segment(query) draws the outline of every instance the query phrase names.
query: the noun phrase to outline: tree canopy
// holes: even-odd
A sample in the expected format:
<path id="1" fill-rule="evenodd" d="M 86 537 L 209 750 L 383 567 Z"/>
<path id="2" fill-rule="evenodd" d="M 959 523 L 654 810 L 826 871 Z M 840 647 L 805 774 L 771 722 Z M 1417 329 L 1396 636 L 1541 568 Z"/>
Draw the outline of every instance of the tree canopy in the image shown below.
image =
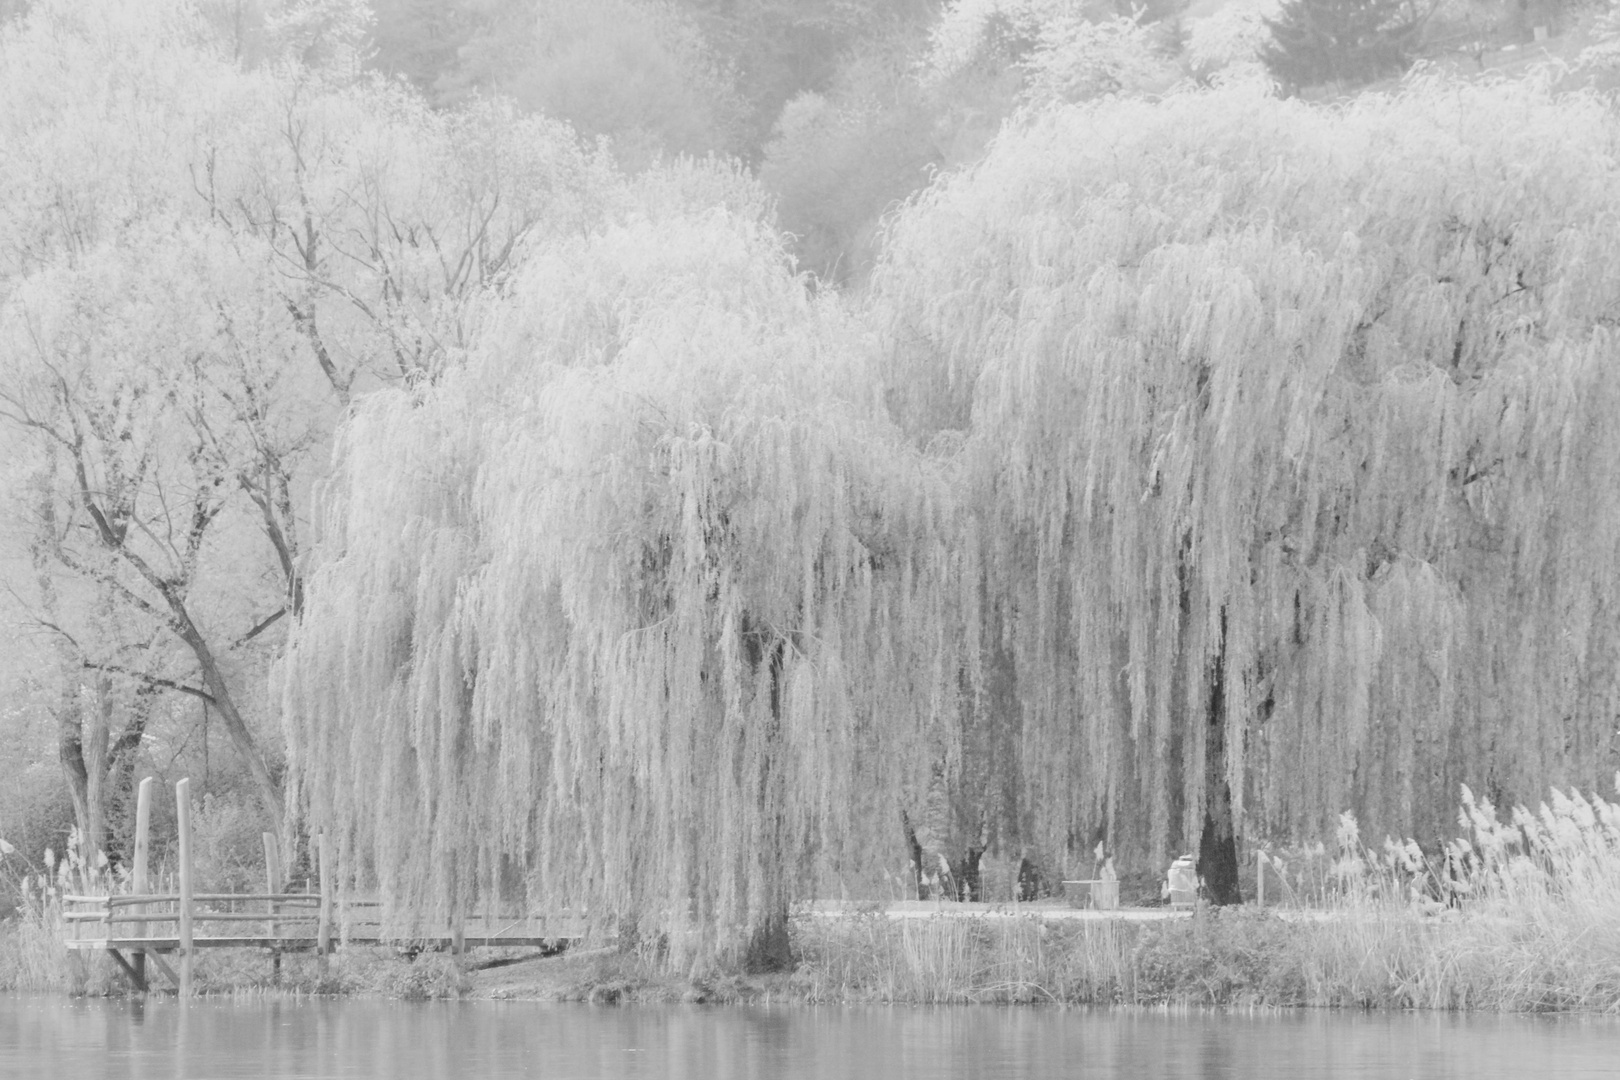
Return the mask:
<path id="1" fill-rule="evenodd" d="M 789 271 L 779 243 L 747 208 L 710 208 L 697 200 L 538 252 L 484 315 L 479 348 L 436 385 L 368 397 L 345 430 L 323 563 L 288 660 L 290 741 L 316 818 L 340 822 L 353 869 L 373 872 L 410 913 L 451 913 L 488 888 L 515 889 L 542 907 L 566 906 L 668 932 L 678 957 L 708 956 L 784 930 L 788 903 L 844 866 L 865 870 L 868 848 L 895 826 L 880 779 L 928 705 L 902 678 L 915 667 L 911 627 L 940 622 L 939 553 L 915 542 L 942 509 L 881 414 L 859 327 L 834 299 L 813 300 Z"/>
<path id="2" fill-rule="evenodd" d="M 305 504 L 341 410 L 369 387 L 422 376 L 463 345 L 464 300 L 503 272 L 519 238 L 534 230 L 575 228 L 593 212 L 592 186 L 611 171 L 580 148 L 567 128 L 490 102 L 456 114 L 436 114 L 402 90 L 359 77 L 351 54 L 313 46 L 341 42 L 302 4 L 274 25 L 287 52 L 251 71 L 226 56 L 205 14 L 187 3 L 108 3 L 42 3 L 0 30 L 1 128 L 8 149 L 0 168 L 0 357 L 5 376 L 0 411 L 18 442 L 18 468 L 28 477 L 13 505 L 33 555 L 31 581 L 12 585 L 29 607 L 28 626 L 55 639 L 63 664 L 64 761 L 78 753 L 79 671 L 98 673 L 96 716 L 113 696 L 160 690 L 198 697 L 216 711 L 248 767 L 268 822 L 283 818 L 274 722 L 257 687 L 287 621 L 301 610 Z"/>
<path id="3" fill-rule="evenodd" d="M 1162 854 L 1194 843 L 1211 785 L 1225 775 L 1236 815 L 1256 831 L 1319 832 L 1346 806 L 1374 828 L 1433 836 L 1445 828 L 1461 780 L 1523 793 L 1553 776 L 1591 784 L 1608 768 L 1613 614 L 1606 601 L 1614 571 L 1613 445 L 1601 419 L 1611 407 L 1608 264 L 1611 125 L 1597 101 L 1532 88 L 1423 85 L 1326 112 L 1241 93 L 1059 112 L 1004 138 L 980 168 L 935 190 L 897 224 L 882 282 L 905 421 L 917 440 L 960 439 L 964 499 L 980 517 L 978 563 L 1018 679 L 1026 777 L 1055 845 L 1081 821 Z M 1214 774 L 1197 723 L 1221 714 L 1224 767 Z"/>
<path id="4" fill-rule="evenodd" d="M 410 911 L 450 910 L 495 887 L 662 931 L 683 958 L 742 952 L 773 929 L 790 901 L 905 864 L 901 812 L 918 819 L 943 785 L 942 830 L 962 843 L 1076 853 L 1101 840 L 1130 861 L 1231 848 L 1239 835 L 1319 835 L 1348 807 L 1370 827 L 1433 838 L 1448 827 L 1458 782 L 1509 795 L 1612 772 L 1615 528 L 1612 356 L 1612 127 L 1598 101 L 1524 86 L 1422 85 L 1327 112 L 1243 90 L 1053 109 L 1004 134 L 983 164 L 939 183 L 897 218 L 867 299 L 811 298 L 751 213 L 676 201 L 582 239 L 540 248 L 502 296 L 481 307 L 470 358 L 430 386 L 395 388 L 362 401 L 343 435 L 320 571 L 288 662 L 286 709 L 315 816 L 342 823 L 352 873 L 375 873 Z"/>

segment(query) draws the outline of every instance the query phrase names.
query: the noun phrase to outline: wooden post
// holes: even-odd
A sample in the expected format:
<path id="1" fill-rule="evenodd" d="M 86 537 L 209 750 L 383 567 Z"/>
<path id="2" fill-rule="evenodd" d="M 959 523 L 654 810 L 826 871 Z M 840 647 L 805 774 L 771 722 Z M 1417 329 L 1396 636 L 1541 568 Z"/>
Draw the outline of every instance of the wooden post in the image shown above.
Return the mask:
<path id="1" fill-rule="evenodd" d="M 332 853 L 323 830 L 316 835 L 320 895 L 317 943 L 317 948 L 321 969 L 325 970 L 331 945 L 332 901 Z"/>
<path id="2" fill-rule="evenodd" d="M 267 831 L 261 834 L 265 860 L 266 891 L 271 897 L 280 893 L 284 883 L 275 834 Z M 267 927 L 267 937 L 273 939 L 281 937 L 281 929 L 276 920 L 278 913 L 278 904 L 274 899 L 267 901 L 267 910 L 270 917 Z M 279 985 L 281 973 L 281 950 L 273 946 L 271 952 L 273 984 Z"/>
<path id="3" fill-rule="evenodd" d="M 137 895 L 150 894 L 149 867 L 151 805 L 155 779 L 149 776 L 142 779 L 138 787 L 132 878 L 131 889 Z M 138 989 L 144 992 L 147 988 L 146 969 L 146 951 L 138 948 L 132 955 L 134 978 Z M 141 920 L 136 922 L 131 932 L 132 937 L 148 937 L 148 922 Z M 149 910 L 146 904 L 138 904 L 131 909 L 135 915 L 143 915 Z"/>
<path id="4" fill-rule="evenodd" d="M 1263 850 L 1257 849 L 1256 854 L 1257 882 L 1256 890 L 1258 906 L 1263 908 L 1265 904 L 1265 890 L 1264 871 L 1266 856 Z"/>
<path id="5" fill-rule="evenodd" d="M 189 777 L 176 783 L 176 803 L 179 844 L 179 919 L 180 997 L 185 1000 L 192 995 L 194 958 L 193 931 L 193 901 L 191 811 Z"/>

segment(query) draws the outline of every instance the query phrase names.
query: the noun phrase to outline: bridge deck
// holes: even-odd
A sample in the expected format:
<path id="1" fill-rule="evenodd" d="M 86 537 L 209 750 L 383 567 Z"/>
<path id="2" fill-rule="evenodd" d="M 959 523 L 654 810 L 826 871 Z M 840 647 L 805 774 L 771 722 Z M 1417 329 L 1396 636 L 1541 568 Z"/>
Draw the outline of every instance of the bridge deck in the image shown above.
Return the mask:
<path id="1" fill-rule="evenodd" d="M 341 943 L 349 945 L 388 945 L 420 947 L 425 949 L 463 947 L 551 947 L 579 940 L 578 935 L 552 933 L 547 935 L 462 935 L 459 940 L 452 934 L 416 936 L 410 938 L 352 935 Z M 315 951 L 320 946 L 316 937 L 280 937 L 260 935 L 256 936 L 194 936 L 190 944 L 195 948 L 259 948 L 284 952 Z M 181 942 L 177 936 L 163 937 L 122 937 L 69 939 L 65 943 L 70 950 L 114 950 L 157 953 L 177 951 Z"/>

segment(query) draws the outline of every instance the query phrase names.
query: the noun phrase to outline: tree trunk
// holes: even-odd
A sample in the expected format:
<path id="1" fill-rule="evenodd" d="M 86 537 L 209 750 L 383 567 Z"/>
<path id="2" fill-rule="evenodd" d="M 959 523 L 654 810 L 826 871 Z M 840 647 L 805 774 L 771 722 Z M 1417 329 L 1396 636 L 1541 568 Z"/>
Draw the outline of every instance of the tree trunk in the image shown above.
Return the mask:
<path id="1" fill-rule="evenodd" d="M 190 614 L 185 600 L 189 581 L 163 575 L 127 543 L 127 526 L 114 526 L 115 517 L 96 501 L 81 443 L 73 448 L 73 463 L 79 490 L 78 498 L 95 526 L 101 545 L 141 577 L 167 608 L 167 628 L 189 648 L 198 664 L 206 688 L 220 714 L 232 742 L 245 761 L 266 813 L 266 822 L 281 823 L 285 815 L 280 789 L 270 774 L 263 755 L 236 706 L 229 687 L 207 641 Z M 158 608 L 132 593 L 114 577 L 103 581 L 134 598 L 140 607 L 156 616 Z M 193 510 L 201 525 L 193 524 L 193 537 L 199 537 L 213 513 L 200 504 Z"/>
<path id="2" fill-rule="evenodd" d="M 110 726 L 103 785 L 103 806 L 106 852 L 111 866 L 121 866 L 132 853 L 135 804 L 137 759 L 157 690 L 148 684 L 136 687 L 122 731 L 114 737 Z"/>
<path id="3" fill-rule="evenodd" d="M 959 900 L 966 902 L 983 900 L 980 867 L 982 857 L 988 847 L 989 833 L 988 810 L 981 809 L 978 835 L 968 844 L 965 857 L 956 872 Z"/>
<path id="4" fill-rule="evenodd" d="M 126 804 L 134 773 L 134 760 L 142 742 L 153 691 L 146 686 L 137 690 L 128 720 L 116 739 L 111 738 L 116 701 L 111 680 L 104 674 L 97 676 L 93 706 L 87 710 L 82 700 L 66 701 L 58 715 L 58 753 L 64 772 L 80 838 L 80 853 L 89 872 L 99 868 L 101 855 L 111 864 L 116 863 L 119 855 L 108 829 L 109 811 Z"/>
<path id="5" fill-rule="evenodd" d="M 86 783 L 86 798 L 89 827 L 81 833 L 81 851 L 88 873 L 93 874 L 100 868 L 107 849 L 106 811 L 107 765 L 113 705 L 111 681 L 104 673 L 95 679 L 95 699 L 88 710 L 81 712 L 88 720 L 81 745 Z"/>
<path id="6" fill-rule="evenodd" d="M 1225 677 L 1226 651 L 1226 614 L 1223 609 L 1220 620 L 1220 637 L 1212 670 L 1205 728 L 1205 786 L 1203 823 L 1198 851 L 1197 870 L 1211 902 L 1217 905 L 1241 904 L 1242 899 L 1238 876 L 1238 863 L 1230 786 L 1227 779 Z"/>
<path id="7" fill-rule="evenodd" d="M 793 964 L 787 909 L 781 908 L 771 914 L 763 924 L 755 929 L 748 946 L 744 961 L 745 974 L 761 974 L 785 971 L 792 968 Z"/>
<path id="8" fill-rule="evenodd" d="M 767 755 L 761 770 L 758 797 L 762 814 L 771 824 L 765 856 L 775 880 L 767 890 L 763 905 L 767 912 L 764 921 L 755 927 L 746 948 L 743 963 L 745 973 L 758 974 L 789 970 L 793 966 L 788 917 L 788 904 L 781 866 L 782 807 L 786 796 L 779 770 L 787 640 L 779 635 L 770 641 L 762 631 L 745 637 L 750 665 L 757 672 L 763 663 L 768 673 L 768 723 L 765 730 Z M 744 612 L 743 625 L 748 628 L 751 621 Z"/>
<path id="9" fill-rule="evenodd" d="M 915 899 L 921 900 L 927 898 L 923 895 L 922 868 L 923 851 L 915 831 L 905 810 L 901 809 L 900 814 L 901 822 L 910 859 L 910 869 Z"/>
<path id="10" fill-rule="evenodd" d="M 198 663 L 205 686 L 235 748 L 245 762 L 266 815 L 266 822 L 273 827 L 284 848 L 287 841 L 282 826 L 285 815 L 282 794 L 271 774 L 263 754 L 236 705 L 230 689 L 214 657 L 211 649 L 191 620 L 183 605 L 171 597 L 170 604 L 181 638 L 190 648 Z"/>
<path id="11" fill-rule="evenodd" d="M 82 849 L 87 850 L 99 845 L 100 825 L 91 807 L 89 792 L 89 780 L 84 758 L 84 745 L 85 735 L 81 703 L 75 699 L 64 703 L 56 715 L 58 730 L 58 751 L 73 808 Z"/>

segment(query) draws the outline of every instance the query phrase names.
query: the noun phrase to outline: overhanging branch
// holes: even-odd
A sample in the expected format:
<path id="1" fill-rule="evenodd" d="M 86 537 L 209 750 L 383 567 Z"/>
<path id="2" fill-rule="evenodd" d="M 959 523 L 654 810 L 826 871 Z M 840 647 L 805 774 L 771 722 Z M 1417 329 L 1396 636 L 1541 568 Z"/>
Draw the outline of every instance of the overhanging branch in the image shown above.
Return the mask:
<path id="1" fill-rule="evenodd" d="M 104 663 L 84 659 L 80 662 L 84 668 L 124 676 L 154 688 L 171 690 L 196 697 L 212 705 L 217 704 L 214 696 L 201 688 L 189 686 L 179 682 L 137 671 L 120 665 Z"/>
<path id="2" fill-rule="evenodd" d="M 231 649 L 239 648 L 260 634 L 288 613 L 285 606 L 263 619 L 241 637 L 232 643 Z"/>

